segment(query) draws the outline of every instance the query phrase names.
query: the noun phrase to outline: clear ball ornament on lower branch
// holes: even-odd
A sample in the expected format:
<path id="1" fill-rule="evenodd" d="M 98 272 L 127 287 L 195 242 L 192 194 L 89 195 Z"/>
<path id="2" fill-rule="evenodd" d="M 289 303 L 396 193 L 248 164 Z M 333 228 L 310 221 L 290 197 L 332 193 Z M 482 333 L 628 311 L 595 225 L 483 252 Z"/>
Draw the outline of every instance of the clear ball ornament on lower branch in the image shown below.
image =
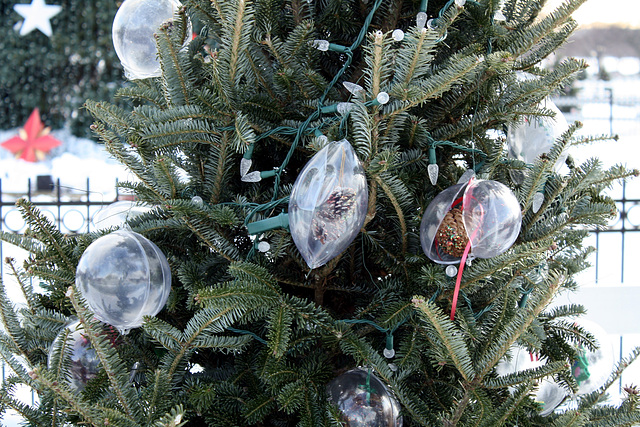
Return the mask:
<path id="1" fill-rule="evenodd" d="M 164 307 L 171 289 L 171 271 L 166 257 L 156 245 L 144 236 L 129 230 L 122 229 L 100 237 L 88 246 L 81 258 L 76 271 L 76 284 L 97 319 L 113 326 L 123 334 L 142 325 L 144 316 L 154 316 Z"/>
<path id="2" fill-rule="evenodd" d="M 327 386 L 329 400 L 340 410 L 345 427 L 402 427 L 403 420 L 399 413 L 400 405 L 387 386 L 373 374 L 372 369 L 359 367 L 348 371 L 332 380 Z"/>
<path id="3" fill-rule="evenodd" d="M 53 342 L 48 355 L 48 369 L 55 369 L 55 365 L 68 365 L 68 375 L 66 379 L 70 388 L 76 392 L 82 392 L 89 381 L 95 378 L 98 374 L 100 370 L 100 362 L 94 350 L 91 346 L 89 339 L 84 335 L 82 324 L 78 321 L 74 321 L 67 326 L 61 331 Z"/>

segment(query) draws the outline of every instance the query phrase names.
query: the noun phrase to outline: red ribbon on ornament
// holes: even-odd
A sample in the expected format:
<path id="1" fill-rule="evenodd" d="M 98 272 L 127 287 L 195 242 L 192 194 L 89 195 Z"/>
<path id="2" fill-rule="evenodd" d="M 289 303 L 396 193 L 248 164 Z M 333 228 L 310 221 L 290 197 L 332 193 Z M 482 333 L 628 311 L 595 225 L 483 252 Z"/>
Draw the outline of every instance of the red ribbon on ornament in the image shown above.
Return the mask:
<path id="1" fill-rule="evenodd" d="M 479 227 L 476 227 L 469 239 L 464 251 L 461 259 L 453 295 L 452 306 L 450 316 L 450 320 L 454 320 L 456 311 L 458 298 L 461 285 L 462 276 L 466 262 L 467 258 L 471 248 L 472 242 L 474 240 L 479 229 Z M 463 209 L 462 207 L 463 212 L 468 206 L 468 199 L 462 197 Z M 481 210 L 481 218 L 484 214 L 484 211 L 482 205 L 478 204 Z M 467 185 L 470 185 L 474 178 L 472 177 Z M 476 199 L 471 195 L 468 197 L 471 199 Z M 458 201 L 453 203 L 458 203 Z"/>

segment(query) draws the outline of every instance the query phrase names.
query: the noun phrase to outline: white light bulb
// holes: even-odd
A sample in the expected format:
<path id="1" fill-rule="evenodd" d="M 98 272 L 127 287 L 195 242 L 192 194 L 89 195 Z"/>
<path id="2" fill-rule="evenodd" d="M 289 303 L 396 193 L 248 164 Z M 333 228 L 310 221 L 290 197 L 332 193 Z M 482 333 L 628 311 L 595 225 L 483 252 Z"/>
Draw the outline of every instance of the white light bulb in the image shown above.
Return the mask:
<path id="1" fill-rule="evenodd" d="M 383 105 L 387 103 L 388 103 L 390 98 L 388 93 L 386 92 L 381 92 L 377 95 L 376 99 L 379 103 Z"/>
<path id="2" fill-rule="evenodd" d="M 258 245 L 258 250 L 263 253 L 265 253 L 269 251 L 270 249 L 270 245 L 269 243 L 265 241 L 261 241 Z"/>
<path id="3" fill-rule="evenodd" d="M 357 96 L 363 93 L 365 89 L 361 86 L 357 84 L 350 82 L 343 82 L 343 85 L 352 95 Z"/>
<path id="4" fill-rule="evenodd" d="M 194 196 L 191 200 L 194 204 L 202 205 L 204 202 L 202 198 L 203 197 L 198 196 Z"/>
<path id="5" fill-rule="evenodd" d="M 424 12 L 418 12 L 416 16 L 416 25 L 418 29 L 422 29 L 424 28 L 427 21 L 428 15 Z"/>
<path id="6" fill-rule="evenodd" d="M 445 271 L 446 275 L 450 277 L 454 277 L 457 275 L 458 271 L 457 267 L 453 265 L 450 265 L 446 267 Z"/>
<path id="7" fill-rule="evenodd" d="M 245 159 L 244 156 L 241 160 L 240 165 L 240 175 L 241 177 L 245 176 L 248 172 L 252 164 L 252 160 L 250 159 Z"/>
<path id="8" fill-rule="evenodd" d="M 330 43 L 326 40 L 314 40 L 311 42 L 312 46 L 321 51 L 328 51 Z"/>
<path id="9" fill-rule="evenodd" d="M 507 20 L 506 16 L 501 12 L 503 11 L 496 11 L 493 18 L 495 20 L 493 21 L 503 22 Z"/>
<path id="10" fill-rule="evenodd" d="M 427 28 L 431 30 L 437 30 L 438 28 L 436 21 L 433 19 L 429 19 L 426 24 Z"/>
<path id="11" fill-rule="evenodd" d="M 320 135 L 316 137 L 317 145 L 320 149 L 329 143 L 329 140 L 327 136 L 325 135 Z"/>
<path id="12" fill-rule="evenodd" d="M 405 34 L 403 30 L 399 29 L 395 29 L 392 33 L 392 38 L 396 41 L 402 41 L 404 38 Z"/>
<path id="13" fill-rule="evenodd" d="M 463 7 L 465 5 L 466 1 L 467 0 L 455 0 L 455 4 L 459 7 Z"/>
<path id="14" fill-rule="evenodd" d="M 436 185 L 438 177 L 439 171 L 439 166 L 436 164 L 429 164 L 428 167 L 428 174 L 430 181 L 432 185 Z"/>
<path id="15" fill-rule="evenodd" d="M 389 359 L 394 357 L 395 355 L 395 350 L 393 349 L 389 349 L 385 348 L 383 351 L 383 353 L 384 357 L 389 358 Z"/>
<path id="16" fill-rule="evenodd" d="M 540 209 L 544 201 L 544 193 L 540 192 L 537 192 L 534 196 L 532 202 L 532 209 L 534 213 L 537 213 Z"/>
<path id="17" fill-rule="evenodd" d="M 253 171 L 255 172 L 248 173 L 241 177 L 242 182 L 258 182 L 262 179 L 259 171 Z"/>
<path id="18" fill-rule="evenodd" d="M 353 103 L 346 102 L 342 102 L 337 104 L 337 112 L 342 115 L 346 114 L 347 113 L 354 107 Z"/>

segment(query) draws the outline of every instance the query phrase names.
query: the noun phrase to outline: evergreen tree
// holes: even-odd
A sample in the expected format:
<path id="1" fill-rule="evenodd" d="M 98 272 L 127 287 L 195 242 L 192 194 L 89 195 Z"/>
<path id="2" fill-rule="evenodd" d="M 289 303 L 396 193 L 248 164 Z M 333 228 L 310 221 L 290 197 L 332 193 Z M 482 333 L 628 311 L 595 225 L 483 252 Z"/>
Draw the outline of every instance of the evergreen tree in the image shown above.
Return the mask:
<path id="1" fill-rule="evenodd" d="M 550 71 L 539 66 L 577 27 L 570 16 L 585 0 L 568 0 L 547 16 L 540 16 L 545 0 L 404 1 L 188 0 L 171 25 L 163 25 L 156 34 L 163 76 L 139 81 L 118 93 L 132 102 L 128 110 L 103 102 L 87 101 L 87 107 L 98 121 L 92 126 L 109 152 L 129 168 L 137 180 L 120 184 L 154 209 L 127 221 L 129 226 L 158 245 L 169 260 L 173 277 L 171 294 L 164 310 L 124 336 L 96 321 L 75 281 L 77 264 L 88 245 L 113 229 L 82 235 L 63 235 L 27 201 L 18 202 L 30 229 L 23 237 L 4 233 L 1 238 L 32 252 L 23 269 L 9 261 L 29 303 L 16 312 L 5 295 L 0 302 L 5 331 L 0 337 L 0 353 L 15 372 L 0 394 L 0 409 L 14 408 L 33 425 L 115 425 L 306 426 L 345 425 L 338 408 L 326 398 L 328 382 L 359 365 L 387 385 L 400 405 L 405 426 L 497 426 L 501 425 L 620 426 L 640 423 L 637 390 L 631 386 L 620 407 L 605 404 L 605 390 L 640 353 L 638 349 L 619 364 L 604 387 L 579 397 L 571 409 L 543 417 L 533 394 L 543 378 L 551 378 L 572 394 L 578 385 L 570 370 L 582 350 L 596 347 L 593 335 L 572 321 L 586 309 L 577 305 L 548 309 L 555 294 L 578 288 L 573 276 L 587 267 L 588 248 L 582 243 L 590 228 L 604 226 L 615 213 L 615 203 L 602 192 L 615 181 L 634 174 L 620 166 L 604 171 L 596 158 L 579 165 L 568 159 L 566 174 L 554 172 L 554 164 L 570 146 L 609 138 L 576 136 L 577 123 L 556 139 L 553 148 L 530 164 L 508 158 L 503 139 L 494 135 L 510 125 L 553 114 L 539 103 L 572 81 L 586 66 L 582 61 L 567 58 Z M 348 248 L 320 267 L 309 270 L 287 229 L 256 226 L 286 210 L 294 182 L 305 164 L 324 145 L 323 137 L 351 142 L 364 168 L 368 185 L 368 204 L 363 227 Z M 455 280 L 422 253 L 419 224 L 429 203 L 470 169 L 481 179 L 499 181 L 513 190 L 522 212 L 522 227 L 513 247 L 489 259 L 476 259 L 462 270 L 458 308 L 451 321 Z M 55 338 L 75 315 L 102 365 L 98 375 L 79 393 L 66 382 L 71 368 L 63 339 L 53 344 Z M 539 355 L 544 364 L 537 368 L 500 376 L 495 369 L 516 345 Z M 12 395 L 18 383 L 33 387 L 40 400 L 34 407 L 19 403 Z M 185 49 L 187 15 L 205 28 Z M 349 198 L 342 194 L 332 200 L 332 216 L 349 209 Z M 436 186 L 427 179 L 434 146 L 440 172 Z M 421 8 L 433 19 L 424 30 L 415 24 Z M 365 89 L 352 96 L 341 83 L 356 82 Z M 367 380 L 362 407 L 375 397 Z M 327 51 L 318 51 L 316 39 L 332 42 Z M 347 113 L 334 112 L 340 102 L 349 102 Z M 545 195 L 539 210 L 532 207 L 539 192 Z M 387 104 L 376 101 L 382 91 L 391 95 Z M 40 282 L 45 292 L 33 290 L 30 277 Z M 391 37 L 395 29 L 405 30 L 401 42 Z M 316 240 L 335 238 L 320 229 Z M 383 350 L 396 350 L 391 360 L 383 357 Z M 513 179 L 525 170 L 525 180 Z"/>
<path id="2" fill-rule="evenodd" d="M 0 18 L 3 24 L 0 30 L 0 51 L 4 54 L 0 71 L 0 129 L 8 129 L 23 126 L 33 109 L 39 108 L 44 122 L 56 130 L 68 125 L 74 134 L 90 136 L 89 127 L 93 120 L 90 114 L 82 108 L 86 99 L 111 99 L 116 90 L 122 86 L 122 68 L 114 52 L 111 40 L 111 25 L 118 6 L 114 1 L 101 0 L 81 1 L 74 0 L 48 1 L 47 5 L 59 5 L 63 9 L 50 20 L 53 34 L 49 37 L 36 29 L 24 35 L 19 34 L 24 18 L 13 9 L 16 4 L 28 5 L 32 3 L 18 0 L 0 0 Z"/>

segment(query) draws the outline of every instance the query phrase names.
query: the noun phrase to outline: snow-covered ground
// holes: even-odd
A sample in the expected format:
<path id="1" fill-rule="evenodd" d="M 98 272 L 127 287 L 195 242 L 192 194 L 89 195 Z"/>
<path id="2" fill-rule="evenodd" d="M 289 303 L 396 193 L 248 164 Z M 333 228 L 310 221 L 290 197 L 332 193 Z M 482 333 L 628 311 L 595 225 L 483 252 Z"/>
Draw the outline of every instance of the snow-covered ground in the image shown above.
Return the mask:
<path id="1" fill-rule="evenodd" d="M 58 178 L 67 198 L 86 191 L 88 177 L 90 181 L 90 200 L 108 203 L 116 198 L 115 182 L 131 180 L 130 174 L 107 154 L 101 146 L 89 140 L 74 137 L 64 130 L 52 132 L 64 144 L 52 151 L 45 161 L 38 163 L 28 163 L 21 160 L 15 160 L 9 152 L 0 148 L 0 177 L 4 201 L 27 193 L 27 179 L 35 183 L 37 175 L 51 175 L 55 182 Z M 640 131 L 640 76 L 622 76 L 608 82 L 589 79 L 577 83 L 581 88 L 578 98 L 581 107 L 565 116 L 569 122 L 576 120 L 583 122 L 582 135 L 610 134 L 610 130 L 619 135 L 619 141 L 585 146 L 572 150 L 573 157 L 579 162 L 591 157 L 599 157 L 607 167 L 621 162 L 631 168 L 640 168 L 640 147 L 637 142 Z M 599 239 L 599 268 L 597 274 L 593 268 L 580 276 L 580 283 L 589 289 L 608 287 L 610 295 L 620 291 L 620 287 L 634 287 L 629 292 L 640 294 L 640 263 L 635 262 L 635 253 L 640 245 L 640 233 L 627 233 L 625 238 L 619 233 L 601 233 Z M 616 355 L 626 355 L 633 346 L 640 345 L 640 315 L 636 314 L 637 310 L 623 313 L 622 320 L 626 319 L 626 329 L 609 331 Z M 640 364 L 636 363 L 627 372 L 621 383 L 612 388 L 611 393 L 615 402 L 620 396 L 620 386 L 640 382 Z M 640 199 L 640 179 L 626 184 L 626 199 Z M 9 255 L 19 259 L 24 258 L 25 254 L 14 248 L 0 244 L 0 260 Z M 9 426 L 18 425 L 20 419 L 14 414 L 6 414 L 2 424 Z M 15 213 L 2 227 L 20 228 L 20 217 Z M 0 142 L 17 135 L 17 129 L 0 131 Z M 25 403 L 32 403 L 32 393 L 26 388 L 19 393 Z M 620 324 L 619 316 L 612 312 L 610 323 L 604 318 L 596 319 L 603 323 Z M 637 212 L 629 211 L 629 219 L 640 225 L 640 208 Z M 622 241 L 625 242 L 624 258 L 626 262 L 623 275 L 620 259 Z M 591 304 L 600 304 L 595 293 L 587 298 L 587 308 Z M 611 190 L 612 197 L 620 198 L 622 194 L 620 185 Z M 13 285 L 12 297 L 18 304 L 21 297 Z M 566 297 L 571 301 L 578 301 L 584 294 Z M 624 69 L 631 69 L 630 63 L 623 63 Z M 5 283 L 10 283 L 11 278 L 4 277 Z M 595 236 L 589 243 L 596 245 Z M 609 102 L 612 96 L 613 110 Z"/>

